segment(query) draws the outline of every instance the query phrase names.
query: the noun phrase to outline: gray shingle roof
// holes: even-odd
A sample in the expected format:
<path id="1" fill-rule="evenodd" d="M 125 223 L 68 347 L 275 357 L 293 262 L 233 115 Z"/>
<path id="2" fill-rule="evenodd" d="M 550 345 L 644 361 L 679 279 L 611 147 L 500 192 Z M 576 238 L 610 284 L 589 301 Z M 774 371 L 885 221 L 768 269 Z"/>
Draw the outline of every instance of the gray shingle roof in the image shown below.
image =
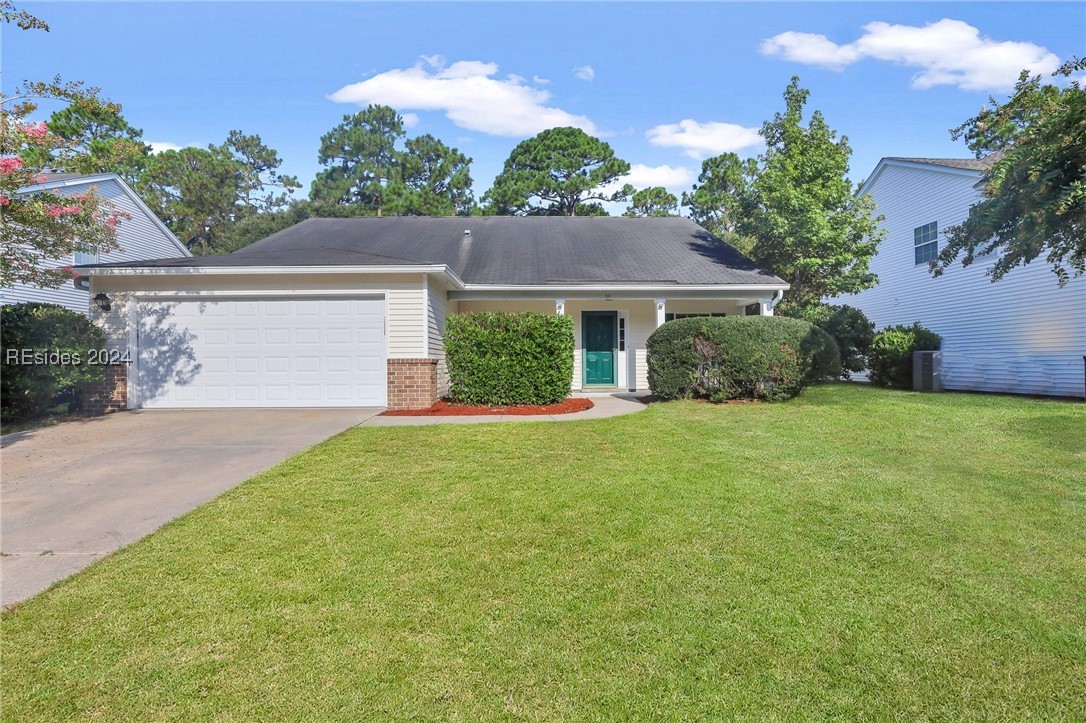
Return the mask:
<path id="1" fill-rule="evenodd" d="M 975 159 L 918 158 L 896 157 L 888 157 L 887 160 L 892 160 L 926 164 L 984 172 L 993 165 L 998 158 L 1000 154 L 991 154 L 983 158 Z"/>
<path id="2" fill-rule="evenodd" d="M 689 220 L 684 218 L 568 217 L 395 217 L 385 218 L 309 219 L 228 255 L 158 260 L 102 266 L 126 267 L 190 267 L 445 264 L 468 284 L 507 285 L 562 285 L 596 283 L 640 283 L 694 285 L 708 284 L 781 285 L 783 281 Z"/>
<path id="3" fill-rule="evenodd" d="M 48 183 L 60 181 L 65 181 L 87 177 L 96 176 L 101 174 L 85 174 L 77 173 L 55 172 L 47 172 L 42 174 L 46 179 L 41 183 Z"/>

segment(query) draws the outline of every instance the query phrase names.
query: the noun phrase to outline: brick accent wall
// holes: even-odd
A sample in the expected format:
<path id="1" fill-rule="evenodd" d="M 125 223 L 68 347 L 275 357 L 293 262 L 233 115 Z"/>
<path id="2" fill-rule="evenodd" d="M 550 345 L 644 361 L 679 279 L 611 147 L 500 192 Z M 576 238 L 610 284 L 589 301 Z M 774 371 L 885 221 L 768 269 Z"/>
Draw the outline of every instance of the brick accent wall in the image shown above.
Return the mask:
<path id="1" fill-rule="evenodd" d="M 388 409 L 394 410 L 427 408 L 439 399 L 438 387 L 437 360 L 430 358 L 398 358 L 387 360 L 387 383 Z"/>
<path id="2" fill-rule="evenodd" d="M 105 376 L 102 381 L 89 383 L 83 386 L 82 391 L 83 413 L 94 415 L 127 410 L 127 364 L 116 364 L 105 367 Z"/>

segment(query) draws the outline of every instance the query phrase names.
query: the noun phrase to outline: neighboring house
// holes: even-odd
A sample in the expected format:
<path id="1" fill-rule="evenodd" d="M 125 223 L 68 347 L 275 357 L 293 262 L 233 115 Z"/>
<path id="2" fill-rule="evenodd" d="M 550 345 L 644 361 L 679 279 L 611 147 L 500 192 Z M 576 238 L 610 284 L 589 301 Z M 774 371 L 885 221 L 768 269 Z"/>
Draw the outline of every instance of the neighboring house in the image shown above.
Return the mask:
<path id="1" fill-rule="evenodd" d="M 131 351 L 132 365 L 116 370 L 118 405 L 137 407 L 427 406 L 447 392 L 443 345 L 444 320 L 449 313 L 528 310 L 569 315 L 574 321 L 576 348 L 571 389 L 647 390 L 646 338 L 667 319 L 684 315 L 770 313 L 788 285 L 685 218 L 413 217 L 307 220 L 229 255 L 139 262 L 78 269 L 90 279 L 91 294 L 106 293 L 112 309 L 91 314 L 107 330 L 116 349 Z"/>
<path id="2" fill-rule="evenodd" d="M 114 209 L 128 213 L 132 219 L 119 222 L 117 231 L 120 248 L 112 251 L 107 255 L 76 253 L 73 257 L 53 260 L 51 267 L 108 262 L 119 262 L 181 256 L 190 257 L 191 253 L 139 198 L 129 186 L 114 173 L 88 175 L 61 173 L 45 174 L 47 181 L 21 190 L 20 194 L 30 194 L 46 190 L 63 196 L 86 192 L 91 187 L 95 187 L 100 197 L 109 202 Z M 0 304 L 24 302 L 40 302 L 57 304 L 81 313 L 88 313 L 89 301 L 87 289 L 67 283 L 58 288 L 48 289 L 26 284 L 0 288 Z"/>
<path id="3" fill-rule="evenodd" d="M 946 389 L 1082 397 L 1084 393 L 1084 356 L 1086 352 L 1086 277 L 1074 278 L 1061 289 L 1051 266 L 1041 258 L 1011 271 L 995 284 L 986 273 L 998 257 L 998 252 L 977 259 L 966 269 L 957 262 L 936 279 L 931 276 L 928 263 L 944 245 L 945 230 L 967 219 L 969 208 L 981 199 L 980 182 L 989 161 L 972 159 L 883 158 L 860 191 L 871 196 L 884 218 L 886 236 L 870 266 L 880 281 L 875 288 L 834 300 L 861 308 L 878 327 L 918 322 L 942 335 L 942 384 Z"/>

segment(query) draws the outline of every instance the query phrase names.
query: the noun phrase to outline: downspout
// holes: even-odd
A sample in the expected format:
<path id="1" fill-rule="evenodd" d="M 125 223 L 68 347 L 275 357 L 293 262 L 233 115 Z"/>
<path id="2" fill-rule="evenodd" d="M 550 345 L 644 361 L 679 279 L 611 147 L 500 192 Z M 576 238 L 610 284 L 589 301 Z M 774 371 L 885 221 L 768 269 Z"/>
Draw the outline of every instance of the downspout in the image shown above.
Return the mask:
<path id="1" fill-rule="evenodd" d="M 770 308 L 774 309 L 779 302 L 783 299 L 784 291 L 783 289 L 778 289 L 774 294 L 770 302 Z"/>

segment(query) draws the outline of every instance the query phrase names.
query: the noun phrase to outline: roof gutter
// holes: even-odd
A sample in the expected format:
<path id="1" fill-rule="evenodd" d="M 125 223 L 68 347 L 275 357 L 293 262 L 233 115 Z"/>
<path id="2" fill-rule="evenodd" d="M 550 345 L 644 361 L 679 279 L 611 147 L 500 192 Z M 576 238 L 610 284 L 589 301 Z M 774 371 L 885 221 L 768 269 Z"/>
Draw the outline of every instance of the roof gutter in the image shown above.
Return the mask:
<path id="1" fill-rule="evenodd" d="M 618 290 L 664 292 L 671 290 L 706 291 L 717 291 L 723 289 L 734 291 L 757 291 L 786 290 L 791 287 L 786 283 L 748 284 L 645 284 L 615 282 L 611 283 L 555 284 L 492 285 L 488 284 L 466 284 L 465 291 L 614 291 Z"/>
<path id="2" fill-rule="evenodd" d="M 335 265 L 331 266 L 219 266 L 211 267 L 189 266 L 133 266 L 115 267 L 73 266 L 73 271 L 82 277 L 131 276 L 186 276 L 306 274 L 437 274 L 445 276 L 455 289 L 464 289 L 465 283 L 446 265 L 424 265 L 344 266 Z"/>

